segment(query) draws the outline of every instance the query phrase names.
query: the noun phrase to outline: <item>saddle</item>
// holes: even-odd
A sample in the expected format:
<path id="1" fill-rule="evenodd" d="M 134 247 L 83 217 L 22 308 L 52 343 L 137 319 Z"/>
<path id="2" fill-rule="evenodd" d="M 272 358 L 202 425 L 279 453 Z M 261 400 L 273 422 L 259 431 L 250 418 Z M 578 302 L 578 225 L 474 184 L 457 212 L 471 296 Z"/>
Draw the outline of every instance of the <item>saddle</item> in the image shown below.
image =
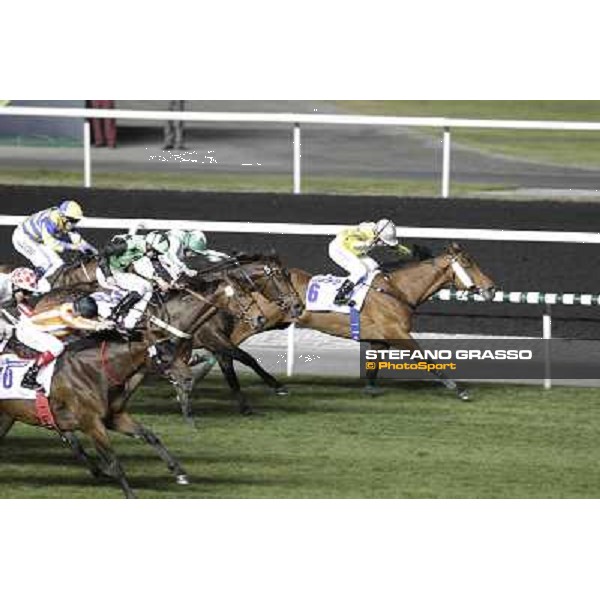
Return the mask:
<path id="1" fill-rule="evenodd" d="M 348 304 L 344 305 L 335 304 L 334 300 L 340 288 L 347 279 L 344 277 L 339 277 L 331 275 L 316 275 L 312 277 L 307 288 L 305 302 L 307 310 L 318 312 L 336 312 L 348 314 L 352 311 L 360 311 L 364 303 L 365 299 L 371 288 L 371 285 L 375 277 L 381 273 L 378 269 L 368 275 L 366 279 L 358 282 L 353 290 Z"/>

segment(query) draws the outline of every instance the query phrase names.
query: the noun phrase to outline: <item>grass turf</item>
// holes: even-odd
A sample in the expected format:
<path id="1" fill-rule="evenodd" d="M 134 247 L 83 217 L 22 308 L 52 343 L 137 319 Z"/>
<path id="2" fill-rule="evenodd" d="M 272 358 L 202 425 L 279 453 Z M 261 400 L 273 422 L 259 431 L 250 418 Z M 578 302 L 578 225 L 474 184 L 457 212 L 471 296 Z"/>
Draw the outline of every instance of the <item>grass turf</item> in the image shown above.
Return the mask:
<path id="1" fill-rule="evenodd" d="M 93 175 L 93 188 L 121 189 L 151 189 L 242 192 L 265 192 L 292 193 L 292 176 L 275 176 L 257 175 L 253 176 L 204 174 L 193 175 L 169 173 L 106 173 L 98 172 Z M 303 177 L 302 192 L 306 194 L 310 193 L 407 196 L 423 196 L 428 197 L 440 195 L 440 182 L 403 179 L 338 178 L 316 177 Z M 82 172 L 58 171 L 39 169 L 0 168 L 0 184 L 9 185 L 49 185 L 83 187 Z M 476 196 L 482 191 L 486 192 L 511 189 L 501 185 L 482 183 L 452 183 L 452 193 L 456 196 Z"/>
<path id="2" fill-rule="evenodd" d="M 347 113 L 395 116 L 440 117 L 477 119 L 514 120 L 582 121 L 600 122 L 600 101 L 557 101 L 553 100 L 501 101 L 473 101 L 469 100 L 451 101 L 444 100 L 430 101 L 405 101 L 341 101 L 337 102 Z M 550 164 L 600 168 L 600 132 L 504 130 L 453 129 L 452 142 L 496 154 Z M 439 131 L 429 128 L 422 128 L 423 134 L 439 138 Z"/>
<path id="3" fill-rule="evenodd" d="M 386 395 L 374 398 L 363 396 L 358 380 L 293 379 L 290 397 L 274 397 L 252 380 L 244 379 L 248 394 L 261 416 L 246 418 L 237 415 L 220 378 L 210 378 L 196 394 L 195 407 L 200 416 L 197 432 L 182 422 L 168 386 L 162 382 L 146 385 L 133 401 L 133 413 L 157 433 L 190 474 L 191 486 L 178 487 L 160 460 L 143 443 L 113 434 L 114 446 L 139 497 L 150 498 L 596 498 L 600 492 L 600 406 L 597 389 L 556 388 L 549 392 L 530 386 L 472 386 L 476 402 L 463 404 L 446 392 L 425 384 L 384 384 Z M 0 498 L 121 498 L 121 491 L 108 481 L 95 482 L 50 432 L 18 424 L 0 445 Z"/>

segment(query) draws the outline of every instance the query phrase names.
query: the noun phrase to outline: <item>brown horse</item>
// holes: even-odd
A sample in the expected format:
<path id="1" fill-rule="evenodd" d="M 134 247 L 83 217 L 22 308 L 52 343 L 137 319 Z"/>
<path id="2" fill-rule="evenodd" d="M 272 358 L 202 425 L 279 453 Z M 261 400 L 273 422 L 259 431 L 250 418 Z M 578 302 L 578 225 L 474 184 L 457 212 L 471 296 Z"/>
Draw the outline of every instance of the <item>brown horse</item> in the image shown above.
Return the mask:
<path id="1" fill-rule="evenodd" d="M 154 433 L 132 418 L 127 409 L 127 403 L 135 386 L 139 385 L 139 378 L 147 364 L 149 347 L 161 344 L 155 333 L 139 341 L 116 341 L 92 342 L 92 347 L 77 351 L 68 349 L 58 360 L 49 396 L 50 407 L 61 439 L 70 446 L 78 458 L 88 466 L 93 475 L 105 474 L 117 481 L 128 498 L 135 497 L 108 437 L 108 429 L 141 439 L 152 446 L 166 463 L 170 471 L 175 474 L 177 483 L 187 484 L 187 475 L 180 465 L 169 453 Z M 161 308 L 170 318 L 169 326 L 185 331 L 201 325 L 204 319 L 209 319 L 229 302 L 231 282 L 225 278 L 207 297 L 200 300 L 197 293 L 191 296 L 183 291 L 175 292 Z M 1 400 L 0 415 L 4 415 L 3 424 L 9 419 L 36 426 L 40 423 L 34 403 L 29 400 Z M 99 458 L 99 466 L 86 454 L 74 432 L 79 430 L 92 440 Z M 180 307 L 183 294 L 192 298 L 192 302 L 186 302 L 185 310 Z"/>
<path id="2" fill-rule="evenodd" d="M 217 281 L 232 268 L 241 270 L 250 285 L 249 290 L 262 311 L 263 321 L 260 327 L 222 311 L 193 331 L 191 347 L 207 349 L 216 355 L 219 365 L 242 414 L 247 415 L 254 413 L 251 406 L 243 393 L 233 364 L 234 359 L 253 369 L 269 387 L 279 395 L 287 395 L 286 387 L 263 368 L 252 355 L 238 347 L 246 338 L 264 330 L 268 323 L 265 312 L 274 310 L 292 321 L 303 312 L 303 302 L 292 284 L 289 273 L 282 265 L 279 258 L 274 254 L 268 255 L 239 255 L 229 263 L 218 264 L 211 270 Z M 190 395 L 193 383 L 192 378 L 185 383 L 188 391 L 187 400 L 186 418 L 191 420 L 191 410 Z M 203 282 L 208 275 L 205 271 L 195 277 L 188 280 L 190 287 Z M 190 260 L 190 266 L 195 267 L 194 262 Z M 245 335 L 239 335 L 238 331 L 244 331 Z"/>
<path id="3" fill-rule="evenodd" d="M 389 274 L 380 274 L 373 280 L 361 312 L 361 340 L 370 342 L 373 348 L 393 347 L 415 349 L 418 345 L 411 335 L 413 315 L 417 307 L 442 288 L 453 285 L 460 289 L 467 289 L 481 293 L 488 300 L 493 297 L 494 283 L 480 268 L 470 255 L 456 243 L 451 243 L 438 257 L 408 265 Z M 298 327 L 313 329 L 342 338 L 350 338 L 350 319 L 347 314 L 332 312 L 317 312 L 305 310 L 295 321 Z M 267 304 L 262 307 L 267 320 L 266 329 L 282 327 L 292 322 L 276 306 Z M 300 296 L 304 299 L 312 275 L 300 269 L 290 269 L 292 284 Z M 440 372 L 433 372 L 448 389 L 454 390 L 461 399 L 468 400 L 468 392 Z M 231 333 L 233 342 L 239 343 L 251 335 L 251 331 L 241 323 Z M 373 393 L 376 371 L 370 371 L 366 392 Z"/>

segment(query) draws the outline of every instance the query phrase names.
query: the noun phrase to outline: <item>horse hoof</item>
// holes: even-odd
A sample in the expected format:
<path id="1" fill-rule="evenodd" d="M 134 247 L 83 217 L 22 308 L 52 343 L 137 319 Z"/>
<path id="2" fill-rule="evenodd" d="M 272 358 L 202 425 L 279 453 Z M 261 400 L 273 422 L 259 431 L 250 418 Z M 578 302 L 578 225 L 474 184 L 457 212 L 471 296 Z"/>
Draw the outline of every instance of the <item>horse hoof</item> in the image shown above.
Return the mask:
<path id="1" fill-rule="evenodd" d="M 179 485 L 189 485 L 189 480 L 186 474 L 180 474 L 176 476 L 176 483 Z"/>
<path id="2" fill-rule="evenodd" d="M 378 396 L 383 394 L 384 392 L 383 390 L 374 386 L 370 386 L 368 385 L 363 388 L 363 393 L 370 396 Z"/>
<path id="3" fill-rule="evenodd" d="M 256 414 L 254 410 L 250 407 L 245 407 L 241 409 L 240 412 L 242 416 L 252 416 Z"/>
<path id="4" fill-rule="evenodd" d="M 471 400 L 470 394 L 468 390 L 464 389 L 463 389 L 457 392 L 457 394 L 458 398 L 462 401 L 466 402 Z"/>
<path id="5" fill-rule="evenodd" d="M 287 396 L 289 395 L 289 391 L 284 385 L 274 389 L 276 395 L 279 396 Z"/>

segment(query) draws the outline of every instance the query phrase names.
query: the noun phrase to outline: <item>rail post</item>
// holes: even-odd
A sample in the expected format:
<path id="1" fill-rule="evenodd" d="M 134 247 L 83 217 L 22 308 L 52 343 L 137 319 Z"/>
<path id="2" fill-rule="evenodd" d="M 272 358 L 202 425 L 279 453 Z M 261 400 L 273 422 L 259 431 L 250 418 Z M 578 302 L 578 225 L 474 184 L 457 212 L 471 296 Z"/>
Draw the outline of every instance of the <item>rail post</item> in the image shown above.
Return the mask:
<path id="1" fill-rule="evenodd" d="M 301 141 L 300 124 L 295 122 L 293 132 L 293 194 L 301 194 Z"/>
<path id="2" fill-rule="evenodd" d="M 294 362 L 295 344 L 295 324 L 291 323 L 287 330 L 287 363 L 287 376 L 290 377 L 293 375 Z"/>
<path id="3" fill-rule="evenodd" d="M 450 164 L 451 142 L 451 135 L 449 127 L 445 127 L 443 134 L 443 150 L 442 173 L 442 188 L 441 190 L 442 198 L 448 198 L 450 193 Z"/>
<path id="4" fill-rule="evenodd" d="M 84 168 L 84 188 L 91 188 L 91 139 L 90 124 L 88 120 L 84 120 L 83 127 L 83 134 Z"/>
<path id="5" fill-rule="evenodd" d="M 545 311 L 543 317 L 543 339 L 547 341 L 544 342 L 544 359 L 545 367 L 544 382 L 543 386 L 546 391 L 552 388 L 551 371 L 551 343 L 552 335 L 551 312 L 551 308 L 549 304 L 545 304 Z"/>

